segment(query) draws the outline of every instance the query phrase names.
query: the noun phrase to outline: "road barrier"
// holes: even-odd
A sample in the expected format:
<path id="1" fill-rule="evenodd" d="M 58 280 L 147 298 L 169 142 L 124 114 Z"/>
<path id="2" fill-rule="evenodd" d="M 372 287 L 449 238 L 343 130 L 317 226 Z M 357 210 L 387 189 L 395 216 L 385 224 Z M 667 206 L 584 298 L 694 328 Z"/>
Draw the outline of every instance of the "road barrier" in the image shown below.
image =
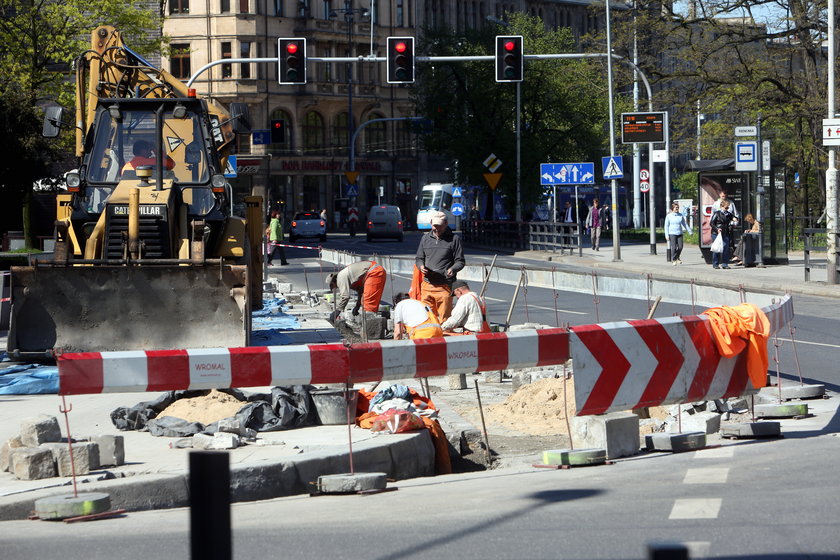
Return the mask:
<path id="1" fill-rule="evenodd" d="M 270 385 L 319 384 L 369 382 L 564 364 L 570 358 L 574 360 L 575 392 L 579 415 L 742 395 L 755 392 L 748 379 L 743 355 L 722 359 L 713 341 L 708 318 L 695 316 L 608 323 L 573 327 L 484 334 L 411 341 L 387 341 L 351 345 L 331 344 L 319 345 L 63 354 L 58 357 L 60 394 L 253 387 Z M 774 333 L 794 317 L 790 295 L 764 309 Z"/>

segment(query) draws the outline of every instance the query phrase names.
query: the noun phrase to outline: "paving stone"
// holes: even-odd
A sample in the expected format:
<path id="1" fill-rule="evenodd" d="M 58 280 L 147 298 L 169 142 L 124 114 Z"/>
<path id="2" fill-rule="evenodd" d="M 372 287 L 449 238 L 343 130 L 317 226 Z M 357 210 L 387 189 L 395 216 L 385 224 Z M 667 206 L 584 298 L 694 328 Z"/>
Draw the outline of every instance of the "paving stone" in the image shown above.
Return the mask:
<path id="1" fill-rule="evenodd" d="M 484 382 L 489 383 L 501 383 L 503 379 L 503 372 L 500 370 L 491 371 L 483 372 L 483 378 Z"/>
<path id="2" fill-rule="evenodd" d="M 216 432 L 213 437 L 213 441 L 211 449 L 216 450 L 221 450 L 234 449 L 240 446 L 241 441 L 238 435 L 236 434 L 224 432 Z"/>
<path id="3" fill-rule="evenodd" d="M 246 436 L 247 429 L 241 419 L 237 418 L 226 418 L 218 421 L 218 431 L 223 432 L 230 433 L 242 436 Z"/>
<path id="4" fill-rule="evenodd" d="M 374 472 L 370 473 L 353 473 L 326 475 L 318 477 L 317 488 L 320 493 L 354 493 L 363 491 L 378 490 L 382 490 L 386 488 L 387 484 L 386 473 L 380 472 Z"/>
<path id="5" fill-rule="evenodd" d="M 721 423 L 721 417 L 718 413 L 707 411 L 704 411 L 691 414 L 683 414 L 681 422 L 681 428 L 675 419 L 669 426 L 671 432 L 675 432 L 679 431 L 686 432 L 693 432 L 698 431 L 707 434 L 713 434 L 719 431 Z"/>
<path id="6" fill-rule="evenodd" d="M 720 432 L 722 437 L 733 438 L 750 438 L 781 437 L 780 422 L 774 421 L 764 421 L 762 422 L 750 422 L 726 424 L 722 426 Z"/>
<path id="7" fill-rule="evenodd" d="M 56 468 L 52 453 L 49 449 L 26 447 L 12 449 L 11 460 L 11 471 L 19 480 L 33 480 L 54 477 L 56 476 Z"/>
<path id="8" fill-rule="evenodd" d="M 577 417 L 572 418 L 571 427 L 574 446 L 585 448 L 605 448 L 608 459 L 630 456 L 637 454 L 640 448 L 639 433 L 639 418 L 636 414 L 624 412 L 615 412 L 606 414 Z"/>
<path id="9" fill-rule="evenodd" d="M 124 436 L 120 435 L 103 434 L 91 437 L 91 441 L 98 445 L 99 453 L 99 466 L 120 466 L 125 464 Z"/>
<path id="10" fill-rule="evenodd" d="M 544 465 L 559 465 L 578 466 L 604 464 L 607 458 L 607 451 L 602 448 L 591 448 L 587 449 L 564 449 L 543 451 L 542 460 Z"/>
<path id="11" fill-rule="evenodd" d="M 86 515 L 90 515 L 107 512 L 112 508 L 109 494 L 98 492 L 71 494 L 56 496 L 51 496 L 35 500 L 34 507 L 35 514 L 42 520 L 59 520 Z"/>
<path id="12" fill-rule="evenodd" d="M 449 384 L 449 390 L 463 390 L 467 388 L 466 374 L 448 374 L 447 377 Z"/>
<path id="13" fill-rule="evenodd" d="M 662 451 L 679 452 L 700 449 L 706 446 L 706 434 L 703 432 L 691 432 L 689 433 L 674 434 L 666 433 L 650 434 L 645 436 L 646 449 L 650 451 Z"/>
<path id="14" fill-rule="evenodd" d="M 56 416 L 42 415 L 35 417 L 26 418 L 21 421 L 20 432 L 21 441 L 25 447 L 38 447 L 40 444 L 48 442 L 58 442 L 62 440 L 61 431 Z"/>
<path id="15" fill-rule="evenodd" d="M 0 472 L 8 472 L 10 469 L 10 461 L 12 449 L 24 447 L 19 436 L 14 436 L 5 442 L 0 449 Z"/>
<path id="16" fill-rule="evenodd" d="M 75 475 L 84 475 L 100 468 L 99 459 L 99 445 L 93 442 L 76 442 L 72 444 L 73 452 L 73 465 L 71 465 L 69 448 L 66 442 L 59 443 L 51 442 L 40 445 L 41 447 L 50 450 L 58 470 L 58 476 L 71 476 L 75 467 Z"/>
<path id="17" fill-rule="evenodd" d="M 763 404 L 755 406 L 755 418 L 787 418 L 797 416 L 804 416 L 808 414 L 808 407 L 807 403 L 787 403 L 779 404 Z"/>

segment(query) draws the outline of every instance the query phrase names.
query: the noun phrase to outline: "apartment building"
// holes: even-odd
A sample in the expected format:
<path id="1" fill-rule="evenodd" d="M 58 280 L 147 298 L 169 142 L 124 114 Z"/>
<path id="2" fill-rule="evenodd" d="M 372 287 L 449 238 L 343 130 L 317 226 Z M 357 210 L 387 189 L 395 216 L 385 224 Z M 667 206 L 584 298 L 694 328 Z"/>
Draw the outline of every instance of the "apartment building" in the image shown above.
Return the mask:
<path id="1" fill-rule="evenodd" d="M 241 135 L 238 148 L 238 176 L 231 180 L 238 200 L 252 192 L 266 192 L 271 210 L 284 203 L 287 216 L 296 211 L 327 208 L 333 228 L 340 226 L 348 203 L 349 140 L 356 130 L 354 168 L 358 172 L 356 205 L 362 209 L 379 202 L 399 205 L 408 219 L 417 211 L 413 200 L 422 183 L 448 180 L 447 164 L 418 150 L 418 140 L 409 121 L 370 121 L 415 116 L 407 86 L 387 83 L 385 63 L 309 61 L 306 85 L 279 85 L 277 63 L 264 62 L 219 64 L 200 74 L 193 83 L 198 92 L 224 104 L 235 101 L 249 103 L 253 130 L 266 132 L 273 121 L 282 121 L 282 141 L 265 144 L 252 143 L 254 139 L 265 140 L 265 134 Z M 209 62 L 241 58 L 277 58 L 278 38 L 306 38 L 308 57 L 383 56 L 387 36 L 418 36 L 423 27 L 449 26 L 455 33 L 482 25 L 489 20 L 503 20 L 505 12 L 526 11 L 543 19 L 549 28 L 570 27 L 579 35 L 601 24 L 587 9 L 591 0 L 538 1 L 428 0 L 166 0 L 164 33 L 170 37 L 171 56 L 162 65 L 186 81 Z"/>

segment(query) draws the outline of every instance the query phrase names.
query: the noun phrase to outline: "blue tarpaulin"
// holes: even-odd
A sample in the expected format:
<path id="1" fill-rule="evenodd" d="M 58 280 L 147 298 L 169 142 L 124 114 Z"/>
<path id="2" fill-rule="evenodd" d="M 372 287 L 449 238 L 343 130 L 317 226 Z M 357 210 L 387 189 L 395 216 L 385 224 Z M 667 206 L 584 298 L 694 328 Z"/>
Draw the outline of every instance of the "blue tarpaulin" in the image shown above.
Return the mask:
<path id="1" fill-rule="evenodd" d="M 34 364 L 22 364 L 0 369 L 0 394 L 10 395 L 31 394 L 53 394 L 58 393 L 59 385 L 57 366 L 42 366 Z"/>

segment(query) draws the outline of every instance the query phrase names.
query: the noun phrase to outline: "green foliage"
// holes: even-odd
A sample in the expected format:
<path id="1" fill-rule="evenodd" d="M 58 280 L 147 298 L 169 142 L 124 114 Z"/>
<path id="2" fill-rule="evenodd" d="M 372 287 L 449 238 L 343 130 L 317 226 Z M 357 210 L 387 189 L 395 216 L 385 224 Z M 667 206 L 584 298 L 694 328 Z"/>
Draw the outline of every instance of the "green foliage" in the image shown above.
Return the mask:
<path id="1" fill-rule="evenodd" d="M 692 199 L 696 201 L 698 190 L 698 172 L 687 172 L 678 176 L 672 180 L 672 188 L 680 193 L 680 198 L 687 199 Z"/>
<path id="2" fill-rule="evenodd" d="M 516 83 L 495 83 L 495 71 L 493 62 L 476 62 L 447 62 L 418 66 L 418 81 L 413 93 L 418 113 L 433 121 L 432 133 L 420 137 L 425 149 L 457 161 L 456 181 L 484 185 L 482 174 L 488 172 L 482 163 L 491 152 L 504 162 L 499 190 L 514 200 L 516 160 Z M 608 111 L 606 81 L 598 63 L 583 59 L 526 61 L 521 89 L 521 157 L 523 206 L 536 203 L 543 192 L 536 170 L 542 162 L 593 161 L 605 152 L 607 139 L 605 133 Z M 543 20 L 520 13 L 509 14 L 510 27 L 488 26 L 460 37 L 453 36 L 448 29 L 427 29 L 417 52 L 438 56 L 493 55 L 496 35 L 523 35 L 525 54 L 568 53 L 577 51 L 574 40 L 568 27 L 546 32 Z"/>

